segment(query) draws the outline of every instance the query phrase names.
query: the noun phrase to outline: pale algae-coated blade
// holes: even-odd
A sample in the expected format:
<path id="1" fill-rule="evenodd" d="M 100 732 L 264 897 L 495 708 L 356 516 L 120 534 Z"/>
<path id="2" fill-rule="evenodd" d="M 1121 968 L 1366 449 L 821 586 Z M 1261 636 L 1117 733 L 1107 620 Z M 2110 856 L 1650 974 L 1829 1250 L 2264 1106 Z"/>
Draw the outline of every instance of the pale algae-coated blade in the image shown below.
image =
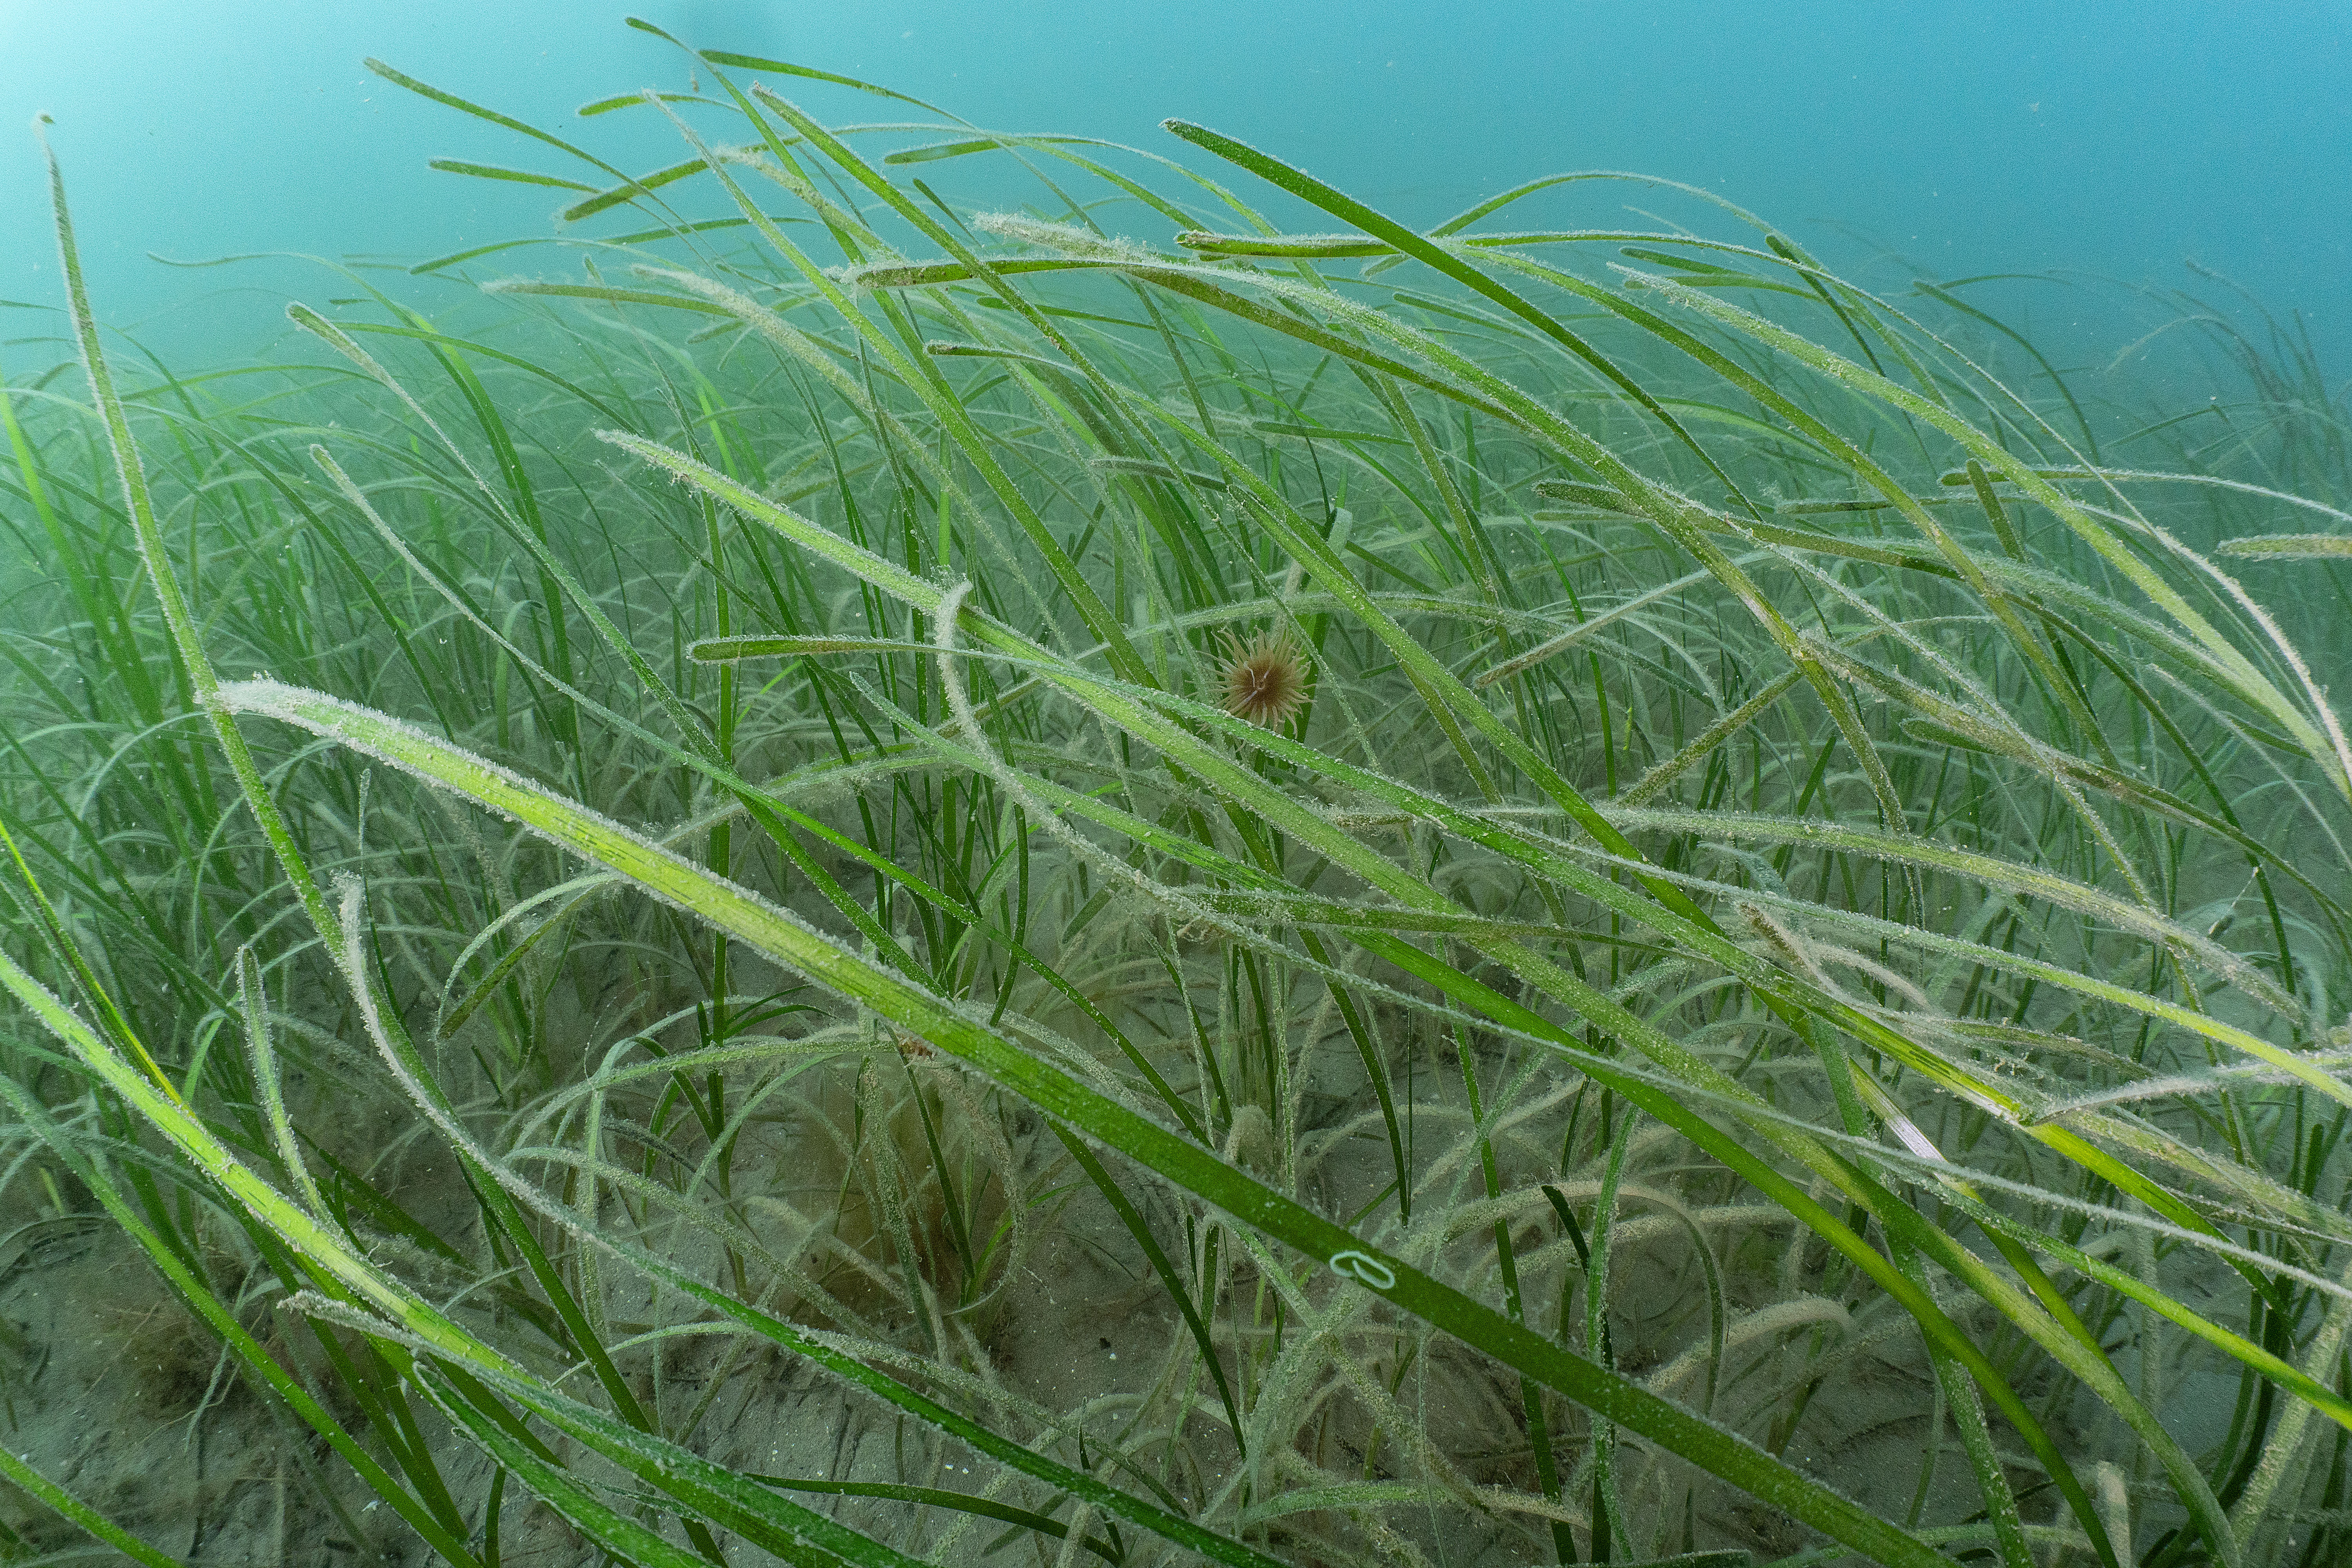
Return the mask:
<path id="1" fill-rule="evenodd" d="M 2352 556 L 2352 535 L 2277 535 L 2232 539 L 2219 545 L 2219 553 L 2242 558 L 2269 560 L 2339 560 Z"/>

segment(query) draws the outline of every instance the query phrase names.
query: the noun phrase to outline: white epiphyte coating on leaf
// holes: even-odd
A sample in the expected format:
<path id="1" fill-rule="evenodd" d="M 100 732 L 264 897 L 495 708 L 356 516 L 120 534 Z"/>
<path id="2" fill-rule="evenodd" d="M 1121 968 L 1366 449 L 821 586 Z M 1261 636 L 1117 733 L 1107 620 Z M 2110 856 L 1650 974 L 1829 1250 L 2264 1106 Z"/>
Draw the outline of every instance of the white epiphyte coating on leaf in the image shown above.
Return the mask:
<path id="1" fill-rule="evenodd" d="M 1123 237 L 1111 237 L 1090 229 L 1072 225 L 1047 223 L 1025 215 L 1000 212 L 985 212 L 973 215 L 969 223 L 976 230 L 1017 242 L 1073 256 L 1129 263 L 1164 262 L 1168 258 L 1153 255 L 1147 247 Z"/>

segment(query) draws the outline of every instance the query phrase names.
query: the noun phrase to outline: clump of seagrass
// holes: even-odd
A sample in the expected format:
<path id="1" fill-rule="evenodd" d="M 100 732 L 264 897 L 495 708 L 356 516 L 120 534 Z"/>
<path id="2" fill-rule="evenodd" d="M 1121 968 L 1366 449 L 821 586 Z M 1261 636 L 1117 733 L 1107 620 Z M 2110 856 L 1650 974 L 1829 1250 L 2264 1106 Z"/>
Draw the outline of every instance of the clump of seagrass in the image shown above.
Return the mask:
<path id="1" fill-rule="evenodd" d="M 1265 728 L 1278 729 L 1295 715 L 1306 699 L 1309 668 L 1306 654 L 1285 627 L 1263 632 L 1246 646 L 1227 634 L 1227 657 L 1219 676 L 1222 705 L 1228 713 Z"/>
<path id="2" fill-rule="evenodd" d="M 2352 486 L 2317 366 L 2242 344 L 2254 398 L 2138 412 L 2137 380 L 2076 388 L 1958 282 L 1885 301 L 1761 229 L 1724 239 L 1511 207 L 1610 190 L 1583 174 L 1528 183 L 1425 233 L 1202 126 L 1170 129 L 1340 232 L 1293 233 L 1171 164 L 1164 194 L 1062 141 L 940 125 L 877 165 L 773 89 L 750 81 L 677 125 L 700 159 L 634 181 L 584 152 L 566 223 L 646 203 L 588 280 L 497 284 L 489 356 L 375 294 L 290 317 L 360 373 L 292 364 L 268 402 L 173 391 L 116 389 L 53 189 L 87 409 L 62 363 L 1 394 L 0 521 L 32 564 L 0 564 L 0 1485 L 98 1516 L 48 1474 L 242 1562 L 322 1534 L 467 1568 L 493 1556 L 770 1550 L 944 1561 L 984 1530 L 1001 1558 L 1202 1556 L 1223 1568 L 1820 1556 L 1880 1563 L 2305 1568 L 2347 1562 L 2351 1492 L 2323 1446 L 2352 1411 L 2328 1380 L 2352 1327 L 2347 1073 L 2352 749 L 2326 691 L 2346 651 L 2321 535 L 2263 531 Z M 983 153 L 1075 160 L 1016 213 L 970 214 L 891 170 Z M 656 187 L 691 178 L 738 207 L 723 258 Z M 280 1268 L 349 1289 L 257 1328 Z M 212 729 L 192 737 L 152 671 L 176 659 Z M 216 1456 L 287 1478 L 268 1523 Z M 1174 247 L 1094 231 L 1141 199 Z M 396 86 L 572 146 L 377 65 Z M 521 1455 L 519 1414 L 567 1445 Z M 105 589 L 138 560 L 155 601 Z"/>

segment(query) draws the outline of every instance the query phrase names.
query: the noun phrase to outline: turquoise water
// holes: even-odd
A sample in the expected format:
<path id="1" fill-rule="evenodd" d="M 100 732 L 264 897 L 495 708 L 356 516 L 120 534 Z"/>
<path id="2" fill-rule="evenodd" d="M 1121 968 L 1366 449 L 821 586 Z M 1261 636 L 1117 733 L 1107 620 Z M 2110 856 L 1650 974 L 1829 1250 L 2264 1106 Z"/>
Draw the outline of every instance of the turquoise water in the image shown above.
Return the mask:
<path id="1" fill-rule="evenodd" d="M 2066 268 L 2163 289 L 2195 283 L 2184 258 L 2229 275 L 2278 311 L 2301 309 L 2333 366 L 2352 342 L 2352 5 L 2342 4 L 1762 4 L 1345 5 L 1324 4 L 853 3 L 818 6 L 646 3 L 641 12 L 698 45 L 768 54 L 891 85 L 994 127 L 1087 132 L 1172 153 L 1158 120 L 1179 114 L 1265 144 L 1417 222 L 1436 222 L 1483 193 L 1561 168 L 1632 168 L 1703 185 L 1770 217 L 1836 266 L 1893 252 L 1935 276 Z M 386 86 L 360 65 L 367 55 L 533 122 L 557 128 L 586 100 L 687 77 L 674 49 L 622 26 L 622 6 L 519 3 L 310 3 L 0 2 L 0 125 L 54 114 L 102 315 L 197 357 L 257 353 L 276 332 L 281 299 L 330 286 L 296 268 L 181 272 L 149 260 L 273 251 L 418 258 L 552 229 L 551 192 L 435 174 L 425 160 L 441 154 L 557 169 L 563 158 Z M 15 131 L 0 139 L 0 299 L 52 303 L 56 276 L 35 144 Z M 651 167 L 677 157 L 675 138 L 647 116 L 600 121 L 597 147 L 636 146 Z M 2021 300 L 2035 333 L 2064 342 L 2084 291 L 2041 289 Z M 877 101 L 812 86 L 810 104 L 836 122 L 893 117 Z M 2084 321 L 2082 349 L 2112 351 L 2121 326 Z M 982 172 L 964 164 L 949 189 L 971 195 Z"/>

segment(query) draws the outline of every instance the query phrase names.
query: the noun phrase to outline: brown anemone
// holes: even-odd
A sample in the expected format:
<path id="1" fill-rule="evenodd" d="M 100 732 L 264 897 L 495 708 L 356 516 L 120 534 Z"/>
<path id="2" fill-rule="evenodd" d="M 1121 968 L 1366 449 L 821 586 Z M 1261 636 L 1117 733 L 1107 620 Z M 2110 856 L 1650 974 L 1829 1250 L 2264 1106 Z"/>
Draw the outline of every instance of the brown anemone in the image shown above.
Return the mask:
<path id="1" fill-rule="evenodd" d="M 1305 700 L 1308 674 L 1307 656 L 1286 629 L 1265 631 L 1246 646 L 1228 637 L 1229 656 L 1221 673 L 1222 704 L 1227 712 L 1262 727 L 1278 728 L 1294 715 Z"/>

